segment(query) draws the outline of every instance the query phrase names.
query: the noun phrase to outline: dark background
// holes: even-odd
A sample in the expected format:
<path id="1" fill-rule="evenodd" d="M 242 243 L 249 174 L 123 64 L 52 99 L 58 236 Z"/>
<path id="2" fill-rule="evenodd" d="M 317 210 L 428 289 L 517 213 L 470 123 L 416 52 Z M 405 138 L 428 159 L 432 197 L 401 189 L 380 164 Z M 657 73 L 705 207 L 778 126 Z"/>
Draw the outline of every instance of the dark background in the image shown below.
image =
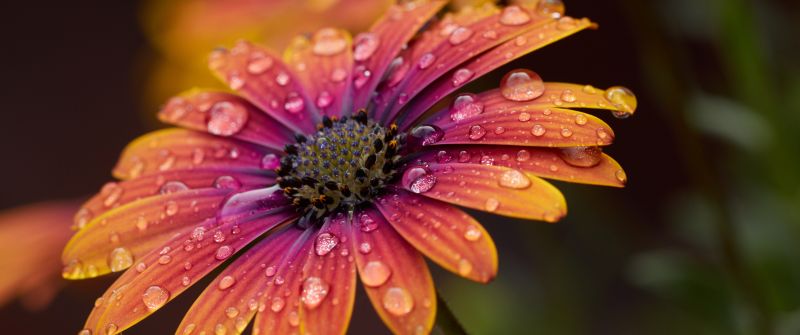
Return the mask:
<path id="1" fill-rule="evenodd" d="M 437 271 L 437 286 L 467 329 L 477 334 L 702 334 L 800 333 L 800 273 L 797 167 L 799 162 L 797 134 L 800 88 L 798 72 L 798 4 L 792 1 L 719 0 L 697 3 L 691 1 L 569 0 L 566 13 L 576 17 L 589 16 L 601 29 L 580 33 L 496 71 L 472 89 L 493 87 L 510 68 L 530 67 L 547 80 L 594 84 L 597 88 L 624 84 L 637 94 L 639 105 L 636 115 L 624 121 L 600 114 L 615 129 L 617 142 L 605 151 L 620 161 L 630 178 L 627 189 L 610 189 L 558 183 L 569 202 L 570 216 L 554 225 L 477 214 L 498 245 L 501 268 L 497 281 L 485 287 Z M 0 4 L 1 68 L 0 176 L 3 180 L 0 209 L 36 201 L 77 197 L 93 193 L 107 180 L 120 150 L 132 139 L 152 128 L 155 110 L 144 112 L 141 100 L 148 66 L 156 53 L 140 30 L 138 2 L 87 0 L 49 3 L 4 1 Z M 80 329 L 94 301 L 114 279 L 104 278 L 70 283 L 47 309 L 30 314 L 16 302 L 0 309 L 3 332 L 28 334 L 73 333 Z M 126 334 L 171 334 L 202 285 L 197 286 Z M 366 299 L 359 299 L 350 332 L 360 334 L 385 332 Z M 762 126 L 766 134 L 737 136 Z"/>

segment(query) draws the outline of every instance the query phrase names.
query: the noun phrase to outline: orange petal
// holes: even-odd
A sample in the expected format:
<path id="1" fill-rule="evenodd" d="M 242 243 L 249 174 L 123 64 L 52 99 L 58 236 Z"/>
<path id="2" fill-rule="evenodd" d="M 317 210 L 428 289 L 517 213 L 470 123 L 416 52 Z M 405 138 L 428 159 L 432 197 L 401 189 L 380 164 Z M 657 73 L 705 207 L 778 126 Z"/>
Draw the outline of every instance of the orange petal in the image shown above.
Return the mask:
<path id="1" fill-rule="evenodd" d="M 276 265 L 299 237 L 303 231 L 292 227 L 273 233 L 268 237 L 259 242 L 223 270 L 213 282 L 220 283 L 227 277 L 236 278 L 236 289 L 226 290 L 220 290 L 218 286 L 212 285 L 206 288 L 189 310 L 178 328 L 177 334 L 205 332 L 209 334 L 221 333 L 223 329 L 225 334 L 241 334 L 259 309 L 259 301 L 265 288 L 264 281 L 275 274 Z M 283 308 L 286 303 L 282 301 L 275 305 L 271 305 L 261 308 Z"/>
<path id="2" fill-rule="evenodd" d="M 426 263 L 420 253 L 405 241 L 386 220 L 378 210 L 370 208 L 355 214 L 352 242 L 355 258 L 361 281 L 374 308 L 384 322 L 394 334 L 429 334 L 432 328 L 436 311 L 436 295 L 432 279 Z"/>
<path id="3" fill-rule="evenodd" d="M 130 203 L 108 211 L 92 220 L 71 239 L 63 251 L 62 260 L 66 266 L 63 273 L 64 277 L 70 279 L 81 279 L 124 270 L 131 266 L 135 260 L 149 252 L 169 239 L 176 233 L 187 229 L 215 216 L 222 201 L 231 191 L 227 189 L 204 188 L 154 196 Z"/>
<path id="4" fill-rule="evenodd" d="M 262 169 L 262 162 L 269 160 L 274 157 L 273 162 L 279 159 L 280 153 L 249 143 L 213 136 L 190 130 L 176 129 L 166 129 L 149 133 L 140 137 L 129 144 L 123 152 L 114 170 L 114 176 L 121 179 L 129 179 L 157 172 L 162 172 L 172 170 L 202 169 L 206 168 L 222 170 L 251 170 L 256 173 Z M 275 168 L 271 166 L 267 166 L 269 172 Z"/>
<path id="5" fill-rule="evenodd" d="M 128 328 L 151 314 L 176 297 L 262 234 L 279 225 L 294 220 L 297 215 L 288 207 L 284 208 L 289 210 L 277 211 L 272 214 L 250 222 L 224 220 L 220 222 L 211 219 L 194 229 L 185 230 L 173 236 L 162 246 L 145 255 L 130 269 L 117 279 L 101 298 L 92 311 L 84 327 L 94 334 L 115 334 Z M 236 277 L 225 277 L 210 283 L 221 290 L 231 290 L 237 288 Z M 197 229 L 203 229 L 202 233 Z"/>
<path id="6" fill-rule="evenodd" d="M 460 146 L 441 146 L 432 148 L 417 157 L 413 157 L 413 161 L 418 161 L 444 164 L 449 163 L 456 163 L 492 165 L 518 169 L 541 177 L 569 182 L 618 187 L 623 187 L 627 181 L 624 172 L 619 164 L 609 156 L 602 153 L 600 147 L 548 148 L 503 146 L 485 145 L 462 145 Z"/>
<path id="7" fill-rule="evenodd" d="M 497 253 L 494 242 L 478 221 L 466 213 L 451 205 L 401 190 L 395 190 L 396 193 L 379 198 L 376 203 L 379 210 L 401 236 L 418 250 L 435 262 L 450 271 L 472 280 L 485 283 L 493 279 L 497 272 Z"/>
<path id="8" fill-rule="evenodd" d="M 549 183 L 531 173 L 499 166 L 453 163 L 438 164 L 434 163 L 427 165 L 410 164 L 404 173 L 402 184 L 408 190 L 427 197 L 466 207 L 512 217 L 541 220 L 555 222 L 565 215 L 567 209 L 565 199 L 559 190 Z"/>

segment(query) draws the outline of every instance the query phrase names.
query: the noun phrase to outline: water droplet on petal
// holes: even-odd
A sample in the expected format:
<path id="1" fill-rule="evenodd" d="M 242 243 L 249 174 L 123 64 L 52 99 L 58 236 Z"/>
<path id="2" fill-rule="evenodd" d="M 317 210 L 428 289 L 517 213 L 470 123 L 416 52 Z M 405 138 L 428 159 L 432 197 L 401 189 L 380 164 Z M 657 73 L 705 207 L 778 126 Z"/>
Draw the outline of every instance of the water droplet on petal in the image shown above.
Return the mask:
<path id="1" fill-rule="evenodd" d="M 314 43 L 312 50 L 314 54 L 322 56 L 329 56 L 337 54 L 345 50 L 348 43 L 347 41 L 338 30 L 330 28 L 326 28 L 318 31 L 313 37 Z"/>
<path id="2" fill-rule="evenodd" d="M 531 115 L 527 112 L 521 112 L 518 116 L 518 120 L 521 122 L 526 122 L 530 120 L 531 119 Z"/>
<path id="3" fill-rule="evenodd" d="M 571 137 L 573 133 L 571 129 L 564 127 L 566 128 L 562 128 L 560 132 L 561 136 L 566 138 Z"/>
<path id="4" fill-rule="evenodd" d="M 354 50 L 353 55 L 354 60 L 359 61 L 364 61 L 370 58 L 374 54 L 378 47 L 380 42 L 378 37 L 376 34 L 367 32 L 359 34 L 355 39 L 355 46 Z"/>
<path id="5" fill-rule="evenodd" d="M 621 86 L 614 86 L 606 90 L 605 95 L 606 99 L 611 102 L 613 106 L 620 110 L 614 112 L 614 116 L 618 118 L 625 118 L 633 114 L 637 107 L 637 100 L 633 92 L 626 88 Z"/>
<path id="6" fill-rule="evenodd" d="M 432 125 L 422 125 L 414 128 L 410 131 L 411 136 L 420 140 L 423 146 L 427 146 L 438 142 L 442 139 L 444 135 L 444 131 L 440 128 L 436 126 Z"/>
<path id="7" fill-rule="evenodd" d="M 80 331 L 79 330 L 78 335 L 92 335 L 92 334 L 91 330 L 87 329 L 84 329 Z"/>
<path id="8" fill-rule="evenodd" d="M 239 180 L 232 176 L 219 176 L 214 182 L 214 187 L 218 189 L 222 189 L 235 190 L 241 188 L 242 184 Z"/>
<path id="9" fill-rule="evenodd" d="M 104 196 L 103 205 L 106 207 L 110 207 L 116 204 L 120 197 L 122 196 L 124 189 L 115 182 L 109 182 L 104 185 L 101 190 L 100 194 Z"/>
<path id="10" fill-rule="evenodd" d="M 331 81 L 336 82 L 336 83 L 344 81 L 347 77 L 347 71 L 341 68 L 335 68 L 331 73 Z"/>
<path id="11" fill-rule="evenodd" d="M 383 285 L 388 279 L 392 273 L 391 269 L 384 263 L 380 261 L 370 261 L 365 265 L 361 274 L 361 279 L 363 284 L 370 287 L 377 287 Z"/>
<path id="12" fill-rule="evenodd" d="M 327 233 L 322 233 L 317 236 L 315 243 L 315 251 L 318 256 L 323 256 L 327 254 L 337 246 L 339 242 L 339 238 L 334 235 L 326 232 Z"/>
<path id="13" fill-rule="evenodd" d="M 436 58 L 435 54 L 430 53 L 426 53 L 422 55 L 418 61 L 418 65 L 419 69 L 423 70 L 429 67 L 435 62 Z"/>
<path id="14" fill-rule="evenodd" d="M 183 191 L 189 190 L 189 187 L 184 183 L 180 181 L 169 181 L 165 183 L 164 183 L 160 189 L 160 194 L 170 194 Z"/>
<path id="15" fill-rule="evenodd" d="M 467 93 L 457 96 L 451 105 L 450 110 L 450 117 L 453 121 L 458 122 L 483 113 L 484 109 L 484 103 L 480 101 L 476 95 Z"/>
<path id="16" fill-rule="evenodd" d="M 365 232 L 369 232 L 373 231 L 378 228 L 378 223 L 371 217 L 366 213 L 362 213 L 358 218 L 361 231 Z"/>
<path id="17" fill-rule="evenodd" d="M 471 262 L 469 260 L 465 259 L 461 259 L 458 263 L 458 273 L 463 276 L 467 276 L 468 275 L 472 272 L 473 266 Z"/>
<path id="18" fill-rule="evenodd" d="M 301 296 L 301 300 L 308 309 L 313 309 L 320 305 L 327 295 L 329 290 L 329 285 L 320 278 L 316 277 L 309 277 L 304 280 Z"/>
<path id="19" fill-rule="evenodd" d="M 482 236 L 482 232 L 478 228 L 473 226 L 469 226 L 465 232 L 464 234 L 464 238 L 469 241 L 477 241 Z"/>
<path id="20" fill-rule="evenodd" d="M 581 167 L 590 167 L 598 165 L 602 158 L 602 148 L 593 146 L 591 147 L 574 147 L 562 148 L 559 152 L 560 157 L 569 165 Z"/>
<path id="21" fill-rule="evenodd" d="M 575 123 L 579 125 L 585 125 L 588 121 L 587 117 L 586 116 L 582 114 L 578 114 L 575 118 Z"/>
<path id="22" fill-rule="evenodd" d="M 514 101 L 529 101 L 539 97 L 543 94 L 545 89 L 544 84 L 540 76 L 535 72 L 525 69 L 517 69 L 508 73 L 502 78 L 500 86 L 501 94 L 507 99 Z"/>
<path id="23" fill-rule="evenodd" d="M 290 79 L 289 75 L 285 72 L 281 72 L 276 76 L 275 80 L 278 85 L 284 87 L 282 86 L 286 86 L 289 83 Z"/>
<path id="24" fill-rule="evenodd" d="M 284 104 L 284 109 L 288 112 L 294 114 L 299 113 L 303 111 L 305 107 L 305 102 L 296 92 L 292 92 L 287 95 L 286 100 Z"/>
<path id="25" fill-rule="evenodd" d="M 372 246 L 367 242 L 362 242 L 359 246 L 359 252 L 361 252 L 363 254 L 368 254 L 371 252 L 372 248 Z"/>
<path id="26" fill-rule="evenodd" d="M 518 6 L 513 5 L 504 8 L 500 18 L 500 23 L 506 25 L 512 25 L 510 26 L 521 25 L 527 23 L 531 21 L 530 15 Z"/>
<path id="27" fill-rule="evenodd" d="M 626 173 L 622 170 L 620 169 L 615 172 L 615 176 L 619 182 L 623 183 L 623 184 L 627 182 L 627 177 Z"/>
<path id="28" fill-rule="evenodd" d="M 471 155 L 469 152 L 465 151 L 460 151 L 459 153 L 458 160 L 459 162 L 464 163 L 469 162 L 471 159 Z"/>
<path id="29" fill-rule="evenodd" d="M 498 208 L 500 204 L 498 200 L 494 198 L 488 198 L 485 202 L 484 206 L 485 210 L 489 212 L 493 212 Z"/>
<path id="30" fill-rule="evenodd" d="M 453 75 L 451 82 L 454 87 L 460 86 L 466 83 L 474 76 L 474 72 L 467 68 L 461 68 L 456 71 Z"/>
<path id="31" fill-rule="evenodd" d="M 511 169 L 506 171 L 500 175 L 499 181 L 499 185 L 503 187 L 515 189 L 524 189 L 530 186 L 531 182 L 529 178 L 522 172 L 518 170 Z"/>
<path id="32" fill-rule="evenodd" d="M 566 89 L 561 94 L 560 99 L 565 102 L 571 103 L 576 101 L 578 99 L 577 98 L 572 90 Z"/>
<path id="33" fill-rule="evenodd" d="M 482 138 L 483 138 L 486 133 L 486 129 L 479 125 L 474 125 L 469 128 L 469 132 L 468 137 L 471 140 L 478 140 Z"/>
<path id="34" fill-rule="evenodd" d="M 156 285 L 154 285 L 147 288 L 142 295 L 142 299 L 147 308 L 152 311 L 157 309 L 161 307 L 169 300 L 170 294 L 168 290 Z"/>
<path id="35" fill-rule="evenodd" d="M 255 52 L 250 55 L 247 67 L 248 72 L 251 74 L 256 75 L 264 73 L 267 70 L 272 67 L 274 61 L 272 58 L 265 55 L 261 52 Z"/>
<path id="36" fill-rule="evenodd" d="M 323 91 L 318 94 L 316 101 L 316 104 L 318 108 L 323 109 L 328 107 L 332 104 L 334 99 L 332 95 L 327 91 Z"/>
<path id="37" fill-rule="evenodd" d="M 354 77 L 353 82 L 355 89 L 359 89 L 365 85 L 368 81 L 371 76 L 371 71 L 367 69 L 362 65 L 358 65 L 354 70 Z"/>
<path id="38" fill-rule="evenodd" d="M 406 289 L 398 287 L 392 287 L 387 290 L 384 295 L 382 300 L 383 306 L 390 313 L 397 316 L 402 316 L 410 313 L 414 306 L 414 301 L 412 296 Z"/>
<path id="39" fill-rule="evenodd" d="M 530 152 L 527 150 L 523 149 L 518 151 L 516 156 L 516 160 L 522 162 L 527 161 L 531 156 Z"/>
<path id="40" fill-rule="evenodd" d="M 405 171 L 402 178 L 403 184 L 408 189 L 415 193 L 423 193 L 428 191 L 433 188 L 436 182 L 436 177 L 429 173 L 427 169 L 420 167 L 414 167 Z"/>
<path id="41" fill-rule="evenodd" d="M 104 330 L 104 333 L 107 335 L 117 334 L 118 327 L 117 325 L 113 323 L 108 323 L 110 324 L 107 324 Z"/>
<path id="42" fill-rule="evenodd" d="M 220 279 L 220 280 L 218 284 L 218 288 L 221 290 L 225 290 L 229 288 L 235 284 L 236 280 L 233 276 L 227 275 Z"/>
<path id="43" fill-rule="evenodd" d="M 464 42 L 468 39 L 473 35 L 473 31 L 466 27 L 458 27 L 452 31 L 448 40 L 452 45 L 458 45 Z"/>
<path id="44" fill-rule="evenodd" d="M 536 9 L 537 13 L 544 16 L 548 16 L 554 18 L 558 18 L 562 16 L 565 11 L 565 7 L 562 0 L 540 0 L 537 4 Z"/>
<path id="45" fill-rule="evenodd" d="M 576 29 L 577 25 L 574 19 L 570 17 L 561 17 L 557 22 L 557 23 L 556 27 L 561 30 L 569 30 Z"/>
<path id="46" fill-rule="evenodd" d="M 285 304 L 285 302 L 283 298 L 279 297 L 275 297 L 272 301 L 270 307 L 270 309 L 274 312 L 279 312 L 284 308 Z"/>
<path id="47" fill-rule="evenodd" d="M 164 213 L 168 216 L 173 216 L 177 214 L 179 210 L 179 208 L 178 204 L 174 201 L 168 201 L 165 205 L 165 209 Z"/>
<path id="48" fill-rule="evenodd" d="M 233 253 L 233 248 L 229 246 L 225 245 L 218 248 L 216 253 L 215 254 L 215 258 L 218 260 L 224 260 L 231 256 Z"/>
<path id="49" fill-rule="evenodd" d="M 210 111 L 207 125 L 207 129 L 211 134 L 223 136 L 230 136 L 239 132 L 245 125 L 248 119 L 248 112 L 242 105 L 235 105 L 229 102 L 223 101 L 213 105 Z"/>
<path id="50" fill-rule="evenodd" d="M 123 247 L 120 247 L 113 249 L 109 256 L 109 267 L 112 272 L 117 272 L 126 269 L 132 265 L 133 261 L 133 254 L 127 249 Z"/>

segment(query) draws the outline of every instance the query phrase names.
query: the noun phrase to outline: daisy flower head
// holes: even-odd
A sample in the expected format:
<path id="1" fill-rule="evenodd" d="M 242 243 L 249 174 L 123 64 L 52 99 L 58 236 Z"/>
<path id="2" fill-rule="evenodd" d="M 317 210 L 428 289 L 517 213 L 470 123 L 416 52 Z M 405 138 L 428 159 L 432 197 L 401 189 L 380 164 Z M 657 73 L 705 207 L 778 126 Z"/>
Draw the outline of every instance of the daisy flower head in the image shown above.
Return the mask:
<path id="1" fill-rule="evenodd" d="M 77 233 L 63 251 L 64 277 L 75 279 L 125 271 L 94 305 L 81 334 L 113 334 L 133 326 L 217 268 L 222 269 L 189 310 L 177 330 L 177 334 L 239 334 L 252 322 L 255 334 L 344 334 L 350 320 L 358 276 L 379 316 L 394 333 L 426 334 L 433 328 L 437 297 L 424 256 L 446 269 L 473 281 L 488 282 L 497 274 L 497 254 L 493 240 L 480 224 L 458 206 L 506 216 L 555 222 L 567 213 L 563 194 L 542 178 L 620 187 L 627 180 L 619 165 L 600 149 L 612 142 L 615 133 L 599 118 L 570 108 L 607 109 L 622 117 L 633 113 L 637 103 L 631 92 L 619 86 L 604 90 L 584 85 L 544 82 L 533 70 L 515 70 L 505 76 L 497 89 L 477 94 L 456 92 L 463 86 L 499 66 L 561 38 L 594 25 L 589 20 L 566 17 L 560 1 L 547 0 L 527 5 L 498 7 L 492 4 L 439 15 L 445 1 L 414 1 L 392 6 L 368 31 L 351 38 L 345 30 L 325 29 L 293 41 L 282 57 L 253 43 L 240 42 L 230 49 L 213 50 L 208 61 L 211 69 L 233 92 L 191 90 L 168 101 L 159 114 L 161 121 L 182 127 L 149 133 L 128 145 L 113 173 L 121 181 L 109 183 L 76 214 Z M 450 105 L 439 109 L 437 103 L 455 93 Z"/>

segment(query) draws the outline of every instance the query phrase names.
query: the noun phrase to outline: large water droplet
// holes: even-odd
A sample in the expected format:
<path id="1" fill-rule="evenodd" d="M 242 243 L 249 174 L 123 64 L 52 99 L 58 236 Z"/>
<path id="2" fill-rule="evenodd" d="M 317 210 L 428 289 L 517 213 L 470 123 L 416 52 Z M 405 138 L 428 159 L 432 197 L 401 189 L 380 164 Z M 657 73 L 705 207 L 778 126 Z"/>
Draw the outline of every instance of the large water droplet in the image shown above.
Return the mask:
<path id="1" fill-rule="evenodd" d="M 530 186 L 531 182 L 529 178 L 522 172 L 518 170 L 511 169 L 506 171 L 500 175 L 499 181 L 499 185 L 503 187 L 515 189 L 524 189 Z"/>
<path id="2" fill-rule="evenodd" d="M 467 93 L 457 96 L 451 105 L 450 112 L 450 117 L 453 121 L 458 122 L 480 114 L 484 111 L 484 103 L 480 101 L 476 95 Z"/>
<path id="3" fill-rule="evenodd" d="M 606 90 L 605 95 L 606 99 L 610 101 L 614 107 L 620 110 L 614 112 L 614 116 L 618 118 L 625 118 L 633 114 L 637 107 L 637 100 L 633 92 L 626 88 L 621 86 L 614 86 Z"/>
<path id="4" fill-rule="evenodd" d="M 313 309 L 320 305 L 327 295 L 329 290 L 329 285 L 320 278 L 316 277 L 309 277 L 303 282 L 303 286 L 301 296 L 301 300 L 308 309 Z"/>
<path id="5" fill-rule="evenodd" d="M 602 158 L 602 148 L 593 146 L 591 147 L 570 147 L 561 149 L 559 152 L 560 157 L 569 165 L 580 167 L 590 167 L 598 165 Z"/>
<path id="6" fill-rule="evenodd" d="M 315 251 L 317 255 L 322 256 L 326 255 L 338 245 L 339 241 L 338 237 L 332 234 L 325 232 L 327 233 L 322 233 L 317 236 L 315 243 Z"/>
<path id="7" fill-rule="evenodd" d="M 229 136 L 236 134 L 244 127 L 248 119 L 248 112 L 242 105 L 235 105 L 226 101 L 222 101 L 213 105 L 210 111 L 207 126 L 207 130 L 214 135 Z"/>
<path id="8" fill-rule="evenodd" d="M 434 125 L 422 125 L 414 128 L 410 131 L 411 136 L 420 140 L 423 146 L 427 146 L 436 143 L 442 139 L 444 135 L 444 131 L 440 128 Z"/>
<path id="9" fill-rule="evenodd" d="M 390 313 L 397 316 L 402 316 L 410 313 L 414 306 L 414 301 L 412 296 L 406 289 L 398 287 L 392 287 L 387 290 L 384 295 L 382 300 L 383 306 Z"/>
<path id="10" fill-rule="evenodd" d="M 517 69 L 508 73 L 502 78 L 500 86 L 501 94 L 507 99 L 514 101 L 530 101 L 542 95 L 545 89 L 544 84 L 540 76 L 535 72 L 525 69 Z"/>
<path id="11" fill-rule="evenodd" d="M 147 308 L 152 311 L 157 309 L 161 307 L 169 300 L 170 294 L 168 290 L 156 285 L 154 285 L 147 288 L 142 295 L 142 299 Z"/>
<path id="12" fill-rule="evenodd" d="M 428 191 L 433 188 L 436 182 L 436 177 L 428 172 L 428 170 L 422 167 L 414 167 L 405 171 L 402 178 L 403 184 L 408 189 L 415 193 L 423 193 Z"/>
<path id="13" fill-rule="evenodd" d="M 527 23 L 531 21 L 530 15 L 518 6 L 513 5 L 511 6 L 505 7 L 503 11 L 499 20 L 501 24 L 514 26 L 517 25 L 521 25 Z"/>
<path id="14" fill-rule="evenodd" d="M 380 42 L 378 36 L 373 33 L 366 32 L 368 33 L 362 33 L 356 36 L 355 42 L 355 46 L 354 50 L 353 55 L 354 60 L 359 61 L 364 61 L 371 57 L 374 54 L 378 47 Z"/>
<path id="15" fill-rule="evenodd" d="M 133 261 L 133 256 L 131 252 L 127 249 L 123 247 L 119 247 L 112 250 L 109 256 L 109 267 L 112 272 L 117 272 L 126 269 L 132 265 Z"/>
<path id="16" fill-rule="evenodd" d="M 384 263 L 380 261 L 369 261 L 364 267 L 361 276 L 362 283 L 367 286 L 372 287 L 377 287 L 383 285 L 388 279 L 392 273 L 391 269 Z"/>
<path id="17" fill-rule="evenodd" d="M 347 46 L 347 41 L 338 30 L 330 28 L 326 28 L 318 31 L 313 37 L 314 43 L 312 50 L 314 54 L 324 56 L 329 56 L 337 54 L 345 50 Z"/>

